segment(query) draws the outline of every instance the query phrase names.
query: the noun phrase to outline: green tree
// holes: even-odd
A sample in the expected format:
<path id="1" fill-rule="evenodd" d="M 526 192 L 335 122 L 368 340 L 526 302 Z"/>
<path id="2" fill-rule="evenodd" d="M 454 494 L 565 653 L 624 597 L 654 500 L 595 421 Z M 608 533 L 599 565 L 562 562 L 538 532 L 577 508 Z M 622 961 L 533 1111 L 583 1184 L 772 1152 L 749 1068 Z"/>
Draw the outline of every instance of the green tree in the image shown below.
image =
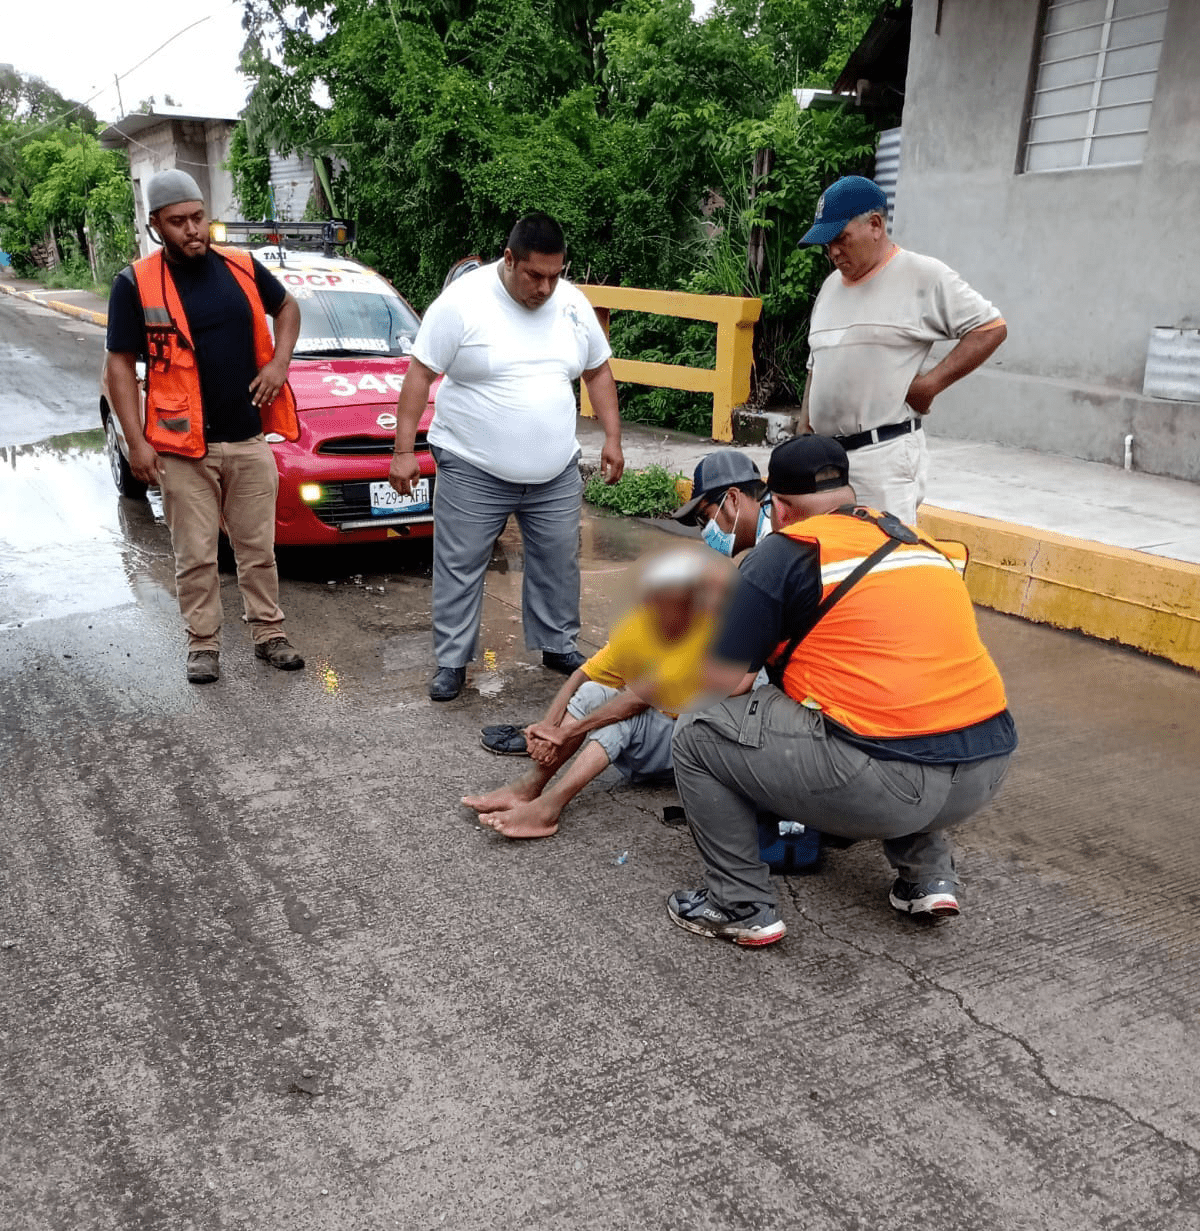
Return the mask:
<path id="1" fill-rule="evenodd" d="M 762 391 L 793 398 L 802 365 L 806 313 L 820 269 L 814 256 L 794 250 L 801 222 L 830 178 L 866 165 L 873 140 L 867 126 L 850 114 L 798 112 L 791 90 L 827 83 L 880 5 L 880 0 L 721 0 L 699 21 L 685 0 L 307 0 L 285 7 L 272 0 L 245 0 L 250 37 L 242 66 L 255 82 L 246 116 L 261 146 L 327 156 L 342 168 L 334 185 L 339 207 L 358 220 L 359 256 L 382 269 L 418 304 L 429 303 L 453 261 L 471 252 L 496 255 L 516 214 L 542 208 L 560 218 L 568 234 L 573 279 L 765 295 L 759 366 Z M 669 358 L 712 353 L 709 327 L 618 316 L 613 320 L 619 347 Z M 656 390 L 625 403 L 637 415 L 695 425 L 702 411 L 697 400 Z M 751 232 L 764 237 L 765 259 L 752 268 L 745 257 Z M 760 151 L 769 150 L 774 167 L 751 183 L 751 169 Z M 250 176 L 249 160 L 239 152 L 240 172 Z"/>
<path id="2" fill-rule="evenodd" d="M 19 269 L 33 269 L 32 251 L 52 234 L 61 257 L 75 276 L 89 278 L 89 238 L 100 279 L 105 280 L 126 261 L 133 246 L 133 203 L 125 155 L 99 147 L 96 117 L 86 106 L 70 101 L 37 78 L 27 77 L 6 68 L 0 70 L 0 194 L 11 198 L 11 203 L 0 208 L 0 246 L 10 253 Z"/>

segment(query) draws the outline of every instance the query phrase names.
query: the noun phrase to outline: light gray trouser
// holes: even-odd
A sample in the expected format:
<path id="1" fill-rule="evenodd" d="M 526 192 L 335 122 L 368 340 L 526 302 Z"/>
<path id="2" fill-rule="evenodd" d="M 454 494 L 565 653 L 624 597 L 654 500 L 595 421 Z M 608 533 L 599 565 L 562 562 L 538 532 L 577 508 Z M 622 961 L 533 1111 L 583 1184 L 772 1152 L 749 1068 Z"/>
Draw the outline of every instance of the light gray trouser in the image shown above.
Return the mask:
<path id="1" fill-rule="evenodd" d="M 556 477 L 543 484 L 517 485 L 495 477 L 443 448 L 433 450 L 438 469 L 434 487 L 433 632 L 436 662 L 439 667 L 463 667 L 474 658 L 482 613 L 485 575 L 495 541 L 502 532 L 510 514 L 515 514 L 522 533 L 524 560 L 522 601 L 526 648 L 565 654 L 574 650 L 580 627 L 579 534 L 583 485 L 576 458 Z"/>
<path id="2" fill-rule="evenodd" d="M 587 739 L 602 746 L 610 762 L 627 778 L 635 782 L 666 777 L 672 770 L 672 737 L 675 721 L 652 707 L 633 716 L 590 732 Z M 583 718 L 619 694 L 618 690 L 589 680 L 581 685 L 568 704 L 568 712 L 577 719 Z"/>
<path id="3" fill-rule="evenodd" d="M 759 856 L 756 811 L 766 810 L 833 835 L 882 840 L 885 855 L 901 877 L 921 884 L 938 878 L 956 881 L 952 845 L 945 830 L 978 812 L 997 793 L 1007 771 L 1010 754 L 962 765 L 934 766 L 878 759 L 827 733 L 822 713 L 800 705 L 770 684 L 679 721 L 673 743 L 676 780 L 694 839 L 706 866 L 706 885 L 713 900 L 723 908 L 747 904 L 777 905 L 767 866 Z"/>

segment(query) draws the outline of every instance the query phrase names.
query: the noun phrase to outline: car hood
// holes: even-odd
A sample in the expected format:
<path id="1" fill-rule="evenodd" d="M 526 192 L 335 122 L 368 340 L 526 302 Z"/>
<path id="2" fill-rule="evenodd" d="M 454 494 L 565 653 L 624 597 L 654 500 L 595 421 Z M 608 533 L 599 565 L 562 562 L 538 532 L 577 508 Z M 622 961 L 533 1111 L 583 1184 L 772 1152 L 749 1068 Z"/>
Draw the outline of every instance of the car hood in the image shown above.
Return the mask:
<path id="1" fill-rule="evenodd" d="M 377 412 L 382 405 L 394 410 L 397 397 L 411 362 L 407 356 L 377 358 L 364 356 L 329 359 L 294 358 L 289 369 L 289 381 L 300 412 L 319 410 L 347 411 L 358 408 Z M 431 391 L 429 406 L 422 418 L 421 427 L 426 428 L 432 415 L 432 401 L 439 379 Z"/>

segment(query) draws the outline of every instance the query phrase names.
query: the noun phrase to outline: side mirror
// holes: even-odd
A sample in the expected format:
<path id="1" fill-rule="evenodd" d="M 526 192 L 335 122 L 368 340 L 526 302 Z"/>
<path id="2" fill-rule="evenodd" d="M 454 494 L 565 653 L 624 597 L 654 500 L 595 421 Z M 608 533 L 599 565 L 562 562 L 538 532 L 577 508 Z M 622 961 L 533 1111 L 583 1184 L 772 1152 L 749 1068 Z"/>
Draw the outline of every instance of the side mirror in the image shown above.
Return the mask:
<path id="1" fill-rule="evenodd" d="M 442 289 L 444 290 L 453 282 L 465 274 L 473 271 L 482 267 L 484 261 L 477 255 L 472 255 L 461 259 L 452 266 L 445 277 Z"/>

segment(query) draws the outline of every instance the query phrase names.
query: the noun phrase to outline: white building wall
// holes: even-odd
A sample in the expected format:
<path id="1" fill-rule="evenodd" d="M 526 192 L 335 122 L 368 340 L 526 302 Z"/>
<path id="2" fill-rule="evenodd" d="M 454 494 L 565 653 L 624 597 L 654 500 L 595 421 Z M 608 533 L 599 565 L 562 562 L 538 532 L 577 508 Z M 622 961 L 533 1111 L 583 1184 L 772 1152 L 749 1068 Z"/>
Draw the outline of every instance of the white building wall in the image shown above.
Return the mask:
<path id="1" fill-rule="evenodd" d="M 1189 220 L 1200 207 L 1200 97 L 1194 66 L 1200 62 L 1200 3 L 1171 0 L 1145 158 L 1141 165 L 1027 174 L 1017 173 L 1026 100 L 1038 42 L 1040 0 L 915 0 L 894 232 L 900 244 L 944 259 L 1001 309 L 1009 325 L 1009 339 L 989 364 L 939 398 L 926 425 L 935 433 L 995 441 L 1121 464 L 1126 434 L 1134 435 L 1134 466 L 1157 473 L 1200 480 L 1200 405 L 1141 396 L 1148 339 L 1154 326 L 1200 326 L 1200 245 L 1191 242 Z"/>

